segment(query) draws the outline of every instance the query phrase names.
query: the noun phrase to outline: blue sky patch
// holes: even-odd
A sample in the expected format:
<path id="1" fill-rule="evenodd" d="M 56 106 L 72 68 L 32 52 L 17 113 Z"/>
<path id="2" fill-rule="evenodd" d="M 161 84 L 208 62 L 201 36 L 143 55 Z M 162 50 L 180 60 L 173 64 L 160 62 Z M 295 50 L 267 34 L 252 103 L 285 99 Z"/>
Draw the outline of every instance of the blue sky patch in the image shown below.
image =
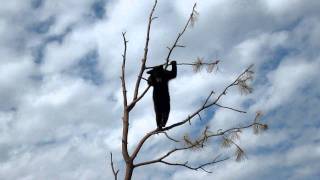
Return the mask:
<path id="1" fill-rule="evenodd" d="M 91 9 L 95 18 L 99 19 L 103 19 L 105 17 L 106 13 L 105 4 L 106 6 L 106 0 L 100 0 L 96 1 L 92 4 Z"/>
<path id="2" fill-rule="evenodd" d="M 44 3 L 45 0 L 32 0 L 31 2 L 31 6 L 34 10 L 35 9 L 41 8 Z"/>
<path id="3" fill-rule="evenodd" d="M 46 20 L 37 22 L 33 24 L 28 28 L 31 32 L 39 34 L 43 34 L 47 33 L 50 29 L 50 28 L 55 22 L 55 18 L 56 17 L 52 16 L 47 19 Z"/>
<path id="4" fill-rule="evenodd" d="M 85 56 L 81 58 L 79 62 L 76 66 L 72 71 L 72 74 L 76 74 L 77 75 L 85 80 L 90 81 L 94 84 L 97 85 L 99 85 L 104 82 L 102 73 L 98 70 L 98 63 L 99 55 L 97 51 L 98 50 L 93 50 L 89 52 L 85 55 Z"/>

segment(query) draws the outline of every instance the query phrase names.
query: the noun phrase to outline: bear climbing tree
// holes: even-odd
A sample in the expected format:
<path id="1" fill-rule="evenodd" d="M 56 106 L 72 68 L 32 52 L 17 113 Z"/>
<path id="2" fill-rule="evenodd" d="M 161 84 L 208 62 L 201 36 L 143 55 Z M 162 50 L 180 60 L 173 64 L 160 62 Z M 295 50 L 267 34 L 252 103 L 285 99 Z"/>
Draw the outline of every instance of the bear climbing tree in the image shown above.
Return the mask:
<path id="1" fill-rule="evenodd" d="M 252 89 L 248 83 L 253 77 L 252 65 L 247 68 L 237 76 L 219 93 L 209 92 L 207 97 L 200 106 L 193 111 L 186 114 L 186 118 L 172 124 L 165 126 L 166 124 L 170 109 L 157 109 L 158 107 L 169 106 L 169 96 L 167 88 L 167 81 L 176 76 L 176 66 L 192 66 L 196 72 L 202 69 L 203 65 L 207 67 L 208 72 L 212 72 L 212 70 L 218 66 L 219 60 L 211 62 L 205 62 L 200 57 L 192 63 L 177 62 L 171 61 L 170 57 L 174 49 L 182 46 L 178 42 L 189 26 L 193 26 L 198 14 L 196 10 L 196 4 L 194 4 L 190 15 L 185 25 L 174 41 L 172 46 L 168 47 L 169 52 L 163 64 L 156 67 L 147 67 L 148 51 L 150 36 L 151 24 L 157 18 L 153 16 L 157 4 L 157 0 L 155 0 L 148 19 L 146 38 L 143 56 L 133 92 L 133 99 L 129 100 L 127 96 L 127 90 L 125 74 L 126 67 L 127 41 L 125 33 L 122 33 L 124 48 L 122 58 L 121 81 L 123 101 L 122 124 L 122 138 L 121 142 L 122 147 L 121 151 L 125 166 L 121 172 L 114 163 L 112 153 L 110 153 L 110 164 L 115 179 L 122 177 L 126 180 L 132 179 L 134 169 L 143 167 L 149 165 L 159 163 L 171 166 L 177 166 L 187 168 L 191 170 L 202 170 L 210 173 L 209 166 L 229 159 L 231 157 L 222 157 L 218 155 L 207 161 L 197 165 L 188 162 L 188 156 L 184 162 L 172 162 L 167 159 L 173 156 L 178 152 L 185 151 L 192 149 L 201 149 L 208 143 L 211 138 L 221 138 L 223 148 L 232 146 L 236 149 L 234 158 L 238 161 L 244 158 L 244 150 L 235 142 L 235 138 L 239 137 L 239 133 L 244 129 L 253 128 L 255 134 L 267 129 L 267 125 L 260 122 L 261 113 L 257 112 L 255 117 L 251 123 L 242 126 L 238 126 L 228 129 L 221 129 L 216 132 L 211 132 L 208 126 L 203 127 L 203 131 L 199 132 L 197 138 L 193 140 L 186 136 L 180 141 L 169 136 L 168 132 L 173 130 L 177 127 L 183 126 L 189 124 L 198 117 L 201 119 L 201 113 L 206 110 L 213 107 L 222 108 L 241 113 L 246 113 L 245 111 L 235 108 L 227 106 L 221 104 L 221 99 L 227 94 L 228 90 L 234 87 L 238 87 L 242 92 L 251 93 Z M 128 147 L 128 138 L 130 115 L 136 105 L 145 95 L 149 90 L 152 85 L 154 89 L 155 108 L 158 127 L 147 133 L 140 139 L 136 145 Z M 157 134 L 162 134 L 170 141 L 177 143 L 176 147 L 153 159 L 143 161 L 136 159 L 147 140 Z M 140 93 L 140 85 L 142 80 L 145 80 L 150 84 Z M 143 78 L 147 69 L 153 69 L 147 73 L 150 73 L 150 79 Z M 172 66 L 172 71 L 166 71 L 171 62 Z M 158 77 L 162 78 L 162 84 L 156 81 Z M 167 98 L 165 101 L 157 101 L 162 97 Z M 161 75 L 166 72 L 168 75 Z M 200 151 L 193 151 L 194 154 Z M 167 103 L 162 106 L 161 103 Z M 165 89 L 164 93 L 161 91 Z"/>
<path id="2" fill-rule="evenodd" d="M 165 126 L 168 120 L 170 111 L 170 98 L 168 84 L 169 81 L 177 76 L 177 68 L 176 61 L 172 61 L 171 63 L 172 67 L 172 70 L 170 71 L 163 69 L 163 65 L 157 66 L 148 71 L 147 74 L 151 74 L 150 75 L 148 79 L 148 84 L 153 87 L 153 93 L 154 111 L 155 109 L 157 127 L 160 131 Z"/>

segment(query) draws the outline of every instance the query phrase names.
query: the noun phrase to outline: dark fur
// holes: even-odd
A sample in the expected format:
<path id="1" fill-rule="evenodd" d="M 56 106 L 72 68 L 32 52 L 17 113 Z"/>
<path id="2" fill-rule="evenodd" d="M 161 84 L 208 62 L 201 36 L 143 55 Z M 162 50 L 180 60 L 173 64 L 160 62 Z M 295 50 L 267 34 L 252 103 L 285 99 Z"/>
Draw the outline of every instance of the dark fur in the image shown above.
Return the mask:
<path id="1" fill-rule="evenodd" d="M 170 71 L 165 70 L 162 65 L 158 66 L 147 72 L 150 75 L 148 79 L 148 84 L 152 86 L 153 86 L 153 94 L 154 108 L 156 116 L 157 127 L 160 129 L 165 126 L 168 120 L 170 111 L 170 98 L 169 94 L 168 81 L 176 77 L 177 73 L 176 61 L 172 61 L 172 70 Z"/>

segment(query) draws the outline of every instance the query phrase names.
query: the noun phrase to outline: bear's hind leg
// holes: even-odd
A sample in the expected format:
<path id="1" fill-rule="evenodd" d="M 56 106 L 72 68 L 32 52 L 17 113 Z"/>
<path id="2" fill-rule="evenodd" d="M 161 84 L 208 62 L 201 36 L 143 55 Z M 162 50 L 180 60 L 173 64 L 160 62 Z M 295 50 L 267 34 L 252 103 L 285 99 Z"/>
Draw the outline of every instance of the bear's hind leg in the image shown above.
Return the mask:
<path id="1" fill-rule="evenodd" d="M 161 113 L 156 113 L 156 121 L 158 129 L 162 129 L 162 124 L 163 114 Z"/>
<path id="2" fill-rule="evenodd" d="M 162 117 L 161 126 L 164 127 L 165 127 L 169 117 L 169 112 L 164 112 L 162 113 Z"/>

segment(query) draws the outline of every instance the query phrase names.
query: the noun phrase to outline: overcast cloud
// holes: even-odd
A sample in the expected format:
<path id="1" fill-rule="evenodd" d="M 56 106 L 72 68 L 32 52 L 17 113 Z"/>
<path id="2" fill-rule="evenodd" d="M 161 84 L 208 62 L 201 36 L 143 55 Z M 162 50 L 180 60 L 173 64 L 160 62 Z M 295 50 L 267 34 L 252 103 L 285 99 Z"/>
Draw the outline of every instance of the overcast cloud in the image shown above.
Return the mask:
<path id="1" fill-rule="evenodd" d="M 147 17 L 154 2 L 149 0 L 138 1 L 134 0 L 12 0 L 1 2 L 0 11 L 0 180 L 69 179 L 92 179 L 96 180 L 113 178 L 109 163 L 109 151 L 114 153 L 116 166 L 120 168 L 120 174 L 124 171 L 120 148 L 121 142 L 121 122 L 122 100 L 120 82 L 121 55 L 123 48 L 121 32 L 127 31 L 128 46 L 127 75 L 129 97 L 132 97 L 132 91 L 143 54 Z M 180 42 L 187 47 L 175 50 L 172 58 L 185 62 L 191 62 L 199 56 L 207 60 L 221 59 L 219 71 L 211 74 L 205 72 L 193 73 L 191 67 L 179 66 L 177 78 L 170 83 L 171 99 L 171 110 L 169 124 L 179 121 L 197 108 L 211 90 L 219 92 L 250 64 L 254 64 L 255 78 L 252 84 L 254 90 L 252 94 L 244 96 L 235 88 L 222 99 L 221 103 L 249 111 L 245 115 L 221 109 L 213 109 L 203 114 L 205 122 L 194 119 L 192 126 L 186 125 L 169 134 L 179 139 L 186 133 L 197 134 L 207 122 L 213 131 L 244 124 L 250 123 L 256 111 L 260 110 L 264 112 L 263 121 L 269 125 L 269 130 L 258 136 L 254 135 L 251 129 L 243 132 L 238 143 L 248 153 L 245 161 L 235 163 L 234 159 L 209 167 L 213 174 L 181 168 L 170 167 L 158 164 L 137 169 L 134 173 L 133 179 L 171 179 L 178 180 L 213 179 L 230 180 L 281 179 L 313 180 L 320 179 L 320 79 L 320 0 L 202 0 L 197 2 L 197 11 L 201 14 L 194 27 L 188 29 Z M 155 15 L 159 17 L 152 25 L 148 66 L 163 63 L 168 51 L 166 47 L 171 44 L 186 21 L 195 0 L 159 0 Z M 131 118 L 129 144 L 131 148 L 144 134 L 156 126 L 150 91 L 132 113 Z M 204 151 L 188 151 L 178 154 L 172 159 L 181 162 L 187 161 L 196 165 L 223 152 L 225 156 L 232 155 L 232 149 L 228 150 L 219 148 L 219 139 L 215 139 Z M 149 140 L 138 160 L 149 160 L 177 145 L 167 142 L 166 138 L 159 135 Z M 147 86 L 144 81 L 141 88 Z"/>

